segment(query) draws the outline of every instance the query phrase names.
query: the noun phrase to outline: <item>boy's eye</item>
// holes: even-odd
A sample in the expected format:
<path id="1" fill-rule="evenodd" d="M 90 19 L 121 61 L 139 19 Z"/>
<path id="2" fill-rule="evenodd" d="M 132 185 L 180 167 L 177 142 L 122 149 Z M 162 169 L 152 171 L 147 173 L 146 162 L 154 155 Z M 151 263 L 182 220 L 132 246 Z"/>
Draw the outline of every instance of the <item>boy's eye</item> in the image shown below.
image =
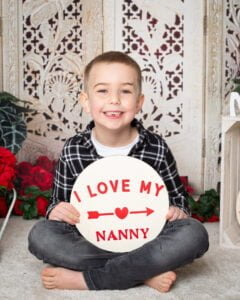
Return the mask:
<path id="1" fill-rule="evenodd" d="M 122 89 L 122 93 L 126 94 L 130 94 L 131 92 L 131 90 L 124 89 L 123 91 Z"/>
<path id="2" fill-rule="evenodd" d="M 107 90 L 105 89 L 101 89 L 96 91 L 98 92 L 96 93 L 107 93 Z"/>

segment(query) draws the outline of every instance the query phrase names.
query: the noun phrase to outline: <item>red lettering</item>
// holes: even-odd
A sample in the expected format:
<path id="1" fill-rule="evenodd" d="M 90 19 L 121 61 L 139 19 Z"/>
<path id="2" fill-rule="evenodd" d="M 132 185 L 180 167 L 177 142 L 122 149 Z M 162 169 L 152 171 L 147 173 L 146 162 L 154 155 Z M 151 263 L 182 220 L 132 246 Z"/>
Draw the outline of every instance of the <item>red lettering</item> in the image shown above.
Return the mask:
<path id="1" fill-rule="evenodd" d="M 140 193 L 143 193 L 144 191 L 148 193 L 149 195 L 151 187 L 151 182 L 148 182 L 146 185 L 146 182 L 142 180 L 141 182 L 140 189 Z"/>
<path id="2" fill-rule="evenodd" d="M 94 197 L 98 195 L 97 194 L 92 192 L 92 191 L 89 185 L 87 185 L 87 187 L 90 197 Z"/>
<path id="3" fill-rule="evenodd" d="M 107 184 L 103 182 L 99 182 L 97 186 L 97 189 L 99 193 L 104 194 L 106 193 L 108 189 Z"/>
<path id="4" fill-rule="evenodd" d="M 128 239 L 128 229 L 125 229 L 125 233 L 123 230 L 118 230 L 119 240 L 123 239 L 121 238 Z"/>
<path id="5" fill-rule="evenodd" d="M 147 238 L 147 234 L 149 230 L 149 228 L 137 228 L 133 229 L 125 229 L 123 230 L 119 229 L 114 232 L 114 230 L 110 230 L 106 235 L 106 231 L 104 229 L 102 232 L 98 231 L 96 231 L 96 236 L 97 242 L 101 241 L 121 240 L 124 239 L 126 240 L 130 239 L 137 239 L 141 238 L 145 239 Z"/>
<path id="6" fill-rule="evenodd" d="M 133 237 L 133 236 L 138 239 L 139 238 L 138 235 L 138 229 L 135 229 L 135 232 L 134 229 L 129 229 L 130 237 L 131 240 Z"/>
<path id="7" fill-rule="evenodd" d="M 96 231 L 96 236 L 98 243 L 100 240 L 101 239 L 105 241 L 105 229 L 102 233 L 102 234 L 98 231 Z"/>
<path id="8" fill-rule="evenodd" d="M 78 191 L 74 191 L 74 194 L 78 202 L 81 202 L 81 200 L 77 192 Z"/>
<path id="9" fill-rule="evenodd" d="M 108 237 L 108 241 L 112 239 L 114 240 L 118 240 L 118 239 L 115 235 L 113 231 L 114 230 L 111 230 L 109 236 Z"/>
<path id="10" fill-rule="evenodd" d="M 123 179 L 122 182 L 122 192 L 130 192 L 129 185 L 129 179 Z"/>
<path id="11" fill-rule="evenodd" d="M 155 196 L 158 196 L 159 192 L 161 191 L 164 186 L 162 185 L 158 185 L 156 182 L 155 184 L 156 188 L 156 192 Z"/>
<path id="12" fill-rule="evenodd" d="M 147 238 L 147 234 L 149 230 L 149 228 L 145 228 L 145 231 L 144 228 L 140 228 L 140 230 L 141 230 L 143 234 L 143 238 L 146 239 Z"/>
<path id="13" fill-rule="evenodd" d="M 118 182 L 118 180 L 115 180 L 114 183 L 111 179 L 109 182 L 111 187 L 113 191 L 113 192 L 117 192 Z"/>

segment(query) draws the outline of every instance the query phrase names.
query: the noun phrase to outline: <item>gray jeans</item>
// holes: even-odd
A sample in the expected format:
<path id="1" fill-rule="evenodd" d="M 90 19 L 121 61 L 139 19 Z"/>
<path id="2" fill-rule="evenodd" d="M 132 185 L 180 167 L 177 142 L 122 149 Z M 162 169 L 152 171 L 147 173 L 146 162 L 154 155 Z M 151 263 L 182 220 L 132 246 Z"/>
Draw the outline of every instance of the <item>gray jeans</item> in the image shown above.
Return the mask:
<path id="1" fill-rule="evenodd" d="M 90 290 L 115 289 L 126 289 L 140 284 L 152 277 L 167 271 L 173 270 L 188 263 L 201 256 L 208 250 L 209 245 L 208 238 L 208 234 L 205 228 L 201 223 L 194 219 L 188 218 L 167 223 L 158 237 L 139 248 L 130 252 L 124 253 L 114 253 L 97 248 L 80 235 L 76 227 L 59 221 L 42 220 L 35 224 L 29 235 L 29 249 L 31 253 L 41 260 L 52 265 L 66 268 L 74 270 L 82 271 L 87 285 Z"/>

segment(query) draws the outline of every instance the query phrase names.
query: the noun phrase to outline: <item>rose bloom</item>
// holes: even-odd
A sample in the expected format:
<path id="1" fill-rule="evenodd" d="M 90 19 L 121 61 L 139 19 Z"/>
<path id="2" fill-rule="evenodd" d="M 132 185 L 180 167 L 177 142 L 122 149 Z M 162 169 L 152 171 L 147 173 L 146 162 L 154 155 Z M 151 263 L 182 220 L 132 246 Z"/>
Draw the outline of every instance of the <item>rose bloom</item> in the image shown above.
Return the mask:
<path id="1" fill-rule="evenodd" d="M 30 173 L 31 175 L 31 170 L 33 167 L 32 163 L 26 162 L 25 161 L 20 163 L 17 166 L 17 173 L 18 177 L 23 178 L 27 176 L 31 176 Z"/>
<path id="2" fill-rule="evenodd" d="M 194 194 L 195 190 L 189 185 L 188 180 L 188 176 L 180 176 L 180 179 L 184 187 L 184 188 L 189 195 L 190 195 Z"/>
<path id="3" fill-rule="evenodd" d="M 4 197 L 0 197 L 0 217 L 5 217 L 7 215 L 8 209 L 6 201 Z"/>
<path id="4" fill-rule="evenodd" d="M 55 165 L 55 161 L 51 161 L 47 156 L 42 156 L 38 157 L 38 158 L 36 162 L 36 165 L 41 167 L 47 171 L 52 173 L 54 169 Z"/>
<path id="5" fill-rule="evenodd" d="M 9 190 L 13 188 L 13 181 L 15 177 L 16 173 L 15 169 L 12 167 L 8 165 L 2 164 L 0 164 L 0 186 L 4 186 L 5 187 Z"/>
<path id="6" fill-rule="evenodd" d="M 186 190 L 189 195 L 193 195 L 195 191 L 192 187 L 188 185 L 188 186 L 185 187 Z"/>
<path id="7" fill-rule="evenodd" d="M 16 201 L 14 205 L 13 211 L 15 215 L 23 216 L 21 215 L 23 215 L 23 211 L 22 211 L 21 207 L 20 207 L 23 202 L 22 200 L 16 199 Z"/>
<path id="8" fill-rule="evenodd" d="M 53 174 L 52 174 L 39 166 L 36 166 L 32 168 L 31 172 L 32 178 L 32 182 L 31 180 L 30 185 L 34 185 L 38 186 L 41 190 L 47 190 L 51 188 L 52 187 L 53 179 Z"/>
<path id="9" fill-rule="evenodd" d="M 14 154 L 9 150 L 3 147 L 0 147 L 0 164 L 5 164 L 12 167 L 15 167 L 16 162 L 16 158 Z"/>
<path id="10" fill-rule="evenodd" d="M 47 209 L 48 205 L 49 204 L 47 199 L 46 198 L 42 196 L 38 196 L 36 199 L 36 202 L 38 214 L 40 216 L 45 216 L 46 214 Z"/>

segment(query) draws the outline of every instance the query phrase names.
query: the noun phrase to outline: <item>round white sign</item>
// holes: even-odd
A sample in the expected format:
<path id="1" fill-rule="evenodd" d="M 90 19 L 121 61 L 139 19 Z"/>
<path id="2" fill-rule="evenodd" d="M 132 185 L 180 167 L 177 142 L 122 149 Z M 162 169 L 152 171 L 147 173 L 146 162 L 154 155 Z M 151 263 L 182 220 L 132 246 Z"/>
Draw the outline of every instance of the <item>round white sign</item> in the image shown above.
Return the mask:
<path id="1" fill-rule="evenodd" d="M 79 210 L 80 214 L 80 222 L 76 225 L 81 234 L 90 242 L 96 246 L 103 249 L 114 252 L 125 252 L 133 250 L 154 239 L 161 231 L 166 221 L 166 217 L 169 207 L 169 199 L 167 190 L 163 181 L 157 172 L 149 165 L 141 160 L 126 156 L 112 156 L 98 160 L 91 164 L 80 174 L 75 183 L 71 195 L 71 204 Z"/>

